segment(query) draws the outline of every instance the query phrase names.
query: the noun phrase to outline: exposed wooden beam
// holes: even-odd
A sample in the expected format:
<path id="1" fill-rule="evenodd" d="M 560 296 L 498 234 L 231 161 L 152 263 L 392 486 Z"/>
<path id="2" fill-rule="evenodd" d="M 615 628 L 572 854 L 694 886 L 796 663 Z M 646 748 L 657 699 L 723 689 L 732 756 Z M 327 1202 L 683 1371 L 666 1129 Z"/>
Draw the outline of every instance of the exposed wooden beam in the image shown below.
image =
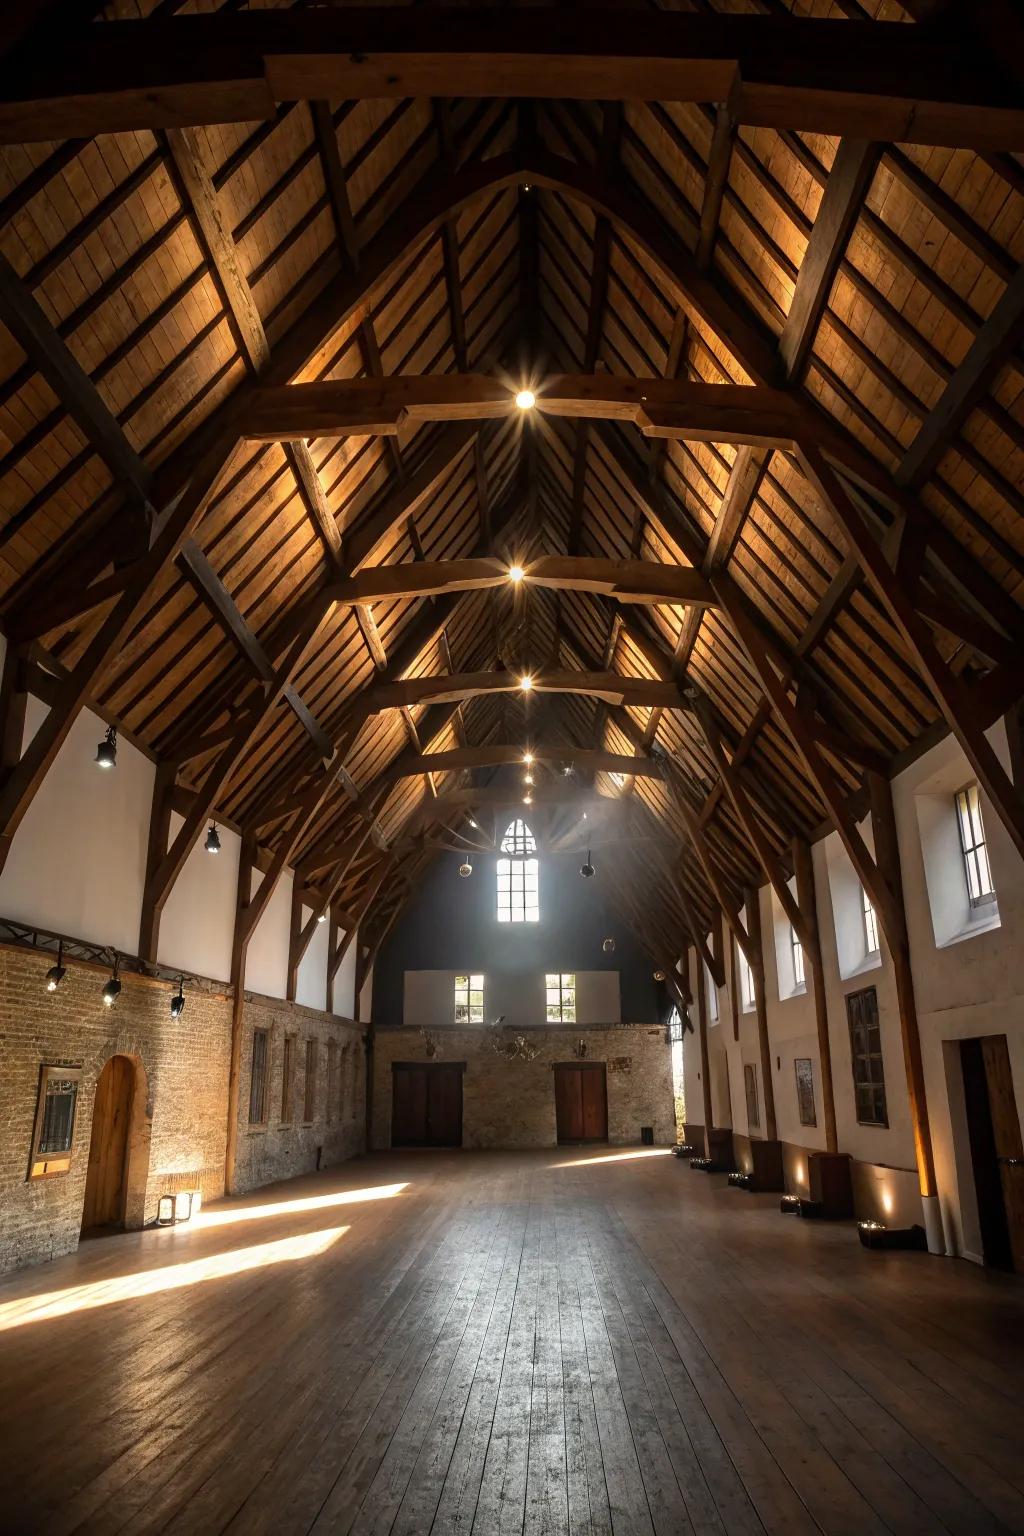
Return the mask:
<path id="1" fill-rule="evenodd" d="M 479 767 L 524 764 L 524 746 L 495 744 L 458 748 L 440 752 L 403 755 L 381 774 L 377 782 L 390 782 L 427 773 L 439 774 L 464 771 Z M 650 759 L 583 748 L 541 746 L 531 741 L 529 751 L 534 763 L 571 767 L 587 773 L 616 773 L 629 776 L 658 777 L 658 769 Z"/>
<path id="2" fill-rule="evenodd" d="M 367 696 L 367 705 L 374 713 L 426 702 L 454 701 L 489 694 L 522 694 L 520 676 L 505 672 L 483 672 L 416 678 L 372 686 Z M 684 708 L 675 684 L 656 680 L 628 678 L 614 672 L 602 673 L 566 671 L 551 671 L 533 678 L 530 691 L 537 693 L 576 693 L 599 698 L 611 703 Z"/>
<path id="3" fill-rule="evenodd" d="M 624 603 L 694 605 L 701 607 L 715 604 L 709 584 L 697 570 L 653 561 L 608 560 L 597 557 L 542 555 L 523 564 L 522 585 L 600 593 Z M 439 562 L 418 562 L 364 568 L 357 574 L 328 588 L 329 600 L 339 604 L 365 604 L 491 588 L 514 588 L 506 563 L 493 557 Z"/>
<path id="4" fill-rule="evenodd" d="M 726 565 L 740 536 L 745 521 L 758 494 L 772 453 L 770 449 L 740 446 L 737 451 L 722 498 L 704 563 L 704 569 L 707 574 Z"/>
<path id="5" fill-rule="evenodd" d="M 696 259 L 698 267 L 707 271 L 711 266 L 715 242 L 717 237 L 720 213 L 728 177 L 737 125 L 727 102 L 719 102 L 715 108 L 714 123 L 701 208 L 700 227 Z"/>
<path id="6" fill-rule="evenodd" d="M 34 47 L 32 36 L 13 56 L 0 106 L 0 141 L 21 142 L 199 122 L 251 122 L 272 117 L 277 101 L 446 96 L 456 78 L 461 96 L 728 102 L 740 123 L 835 134 L 996 149 L 1024 148 L 1024 120 L 1018 94 L 989 63 L 973 37 L 939 20 L 925 28 L 865 20 L 840 22 L 801 17 L 609 11 L 596 26 L 588 10 L 554 12 L 540 30 L 529 16 L 431 7 L 411 14 L 396 31 L 391 9 L 305 10 L 293 16 L 272 10 L 69 26 Z"/>

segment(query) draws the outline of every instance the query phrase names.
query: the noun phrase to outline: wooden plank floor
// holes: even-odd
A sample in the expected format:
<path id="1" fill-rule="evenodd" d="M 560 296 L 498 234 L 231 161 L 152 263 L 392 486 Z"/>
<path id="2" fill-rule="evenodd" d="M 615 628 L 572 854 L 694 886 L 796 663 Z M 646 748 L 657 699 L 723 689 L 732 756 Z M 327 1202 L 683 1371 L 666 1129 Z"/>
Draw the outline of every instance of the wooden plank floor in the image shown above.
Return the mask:
<path id="1" fill-rule="evenodd" d="M 827 1225 L 780 1216 L 776 1199 L 731 1189 L 658 1151 L 385 1154 L 208 1208 L 195 1226 L 90 1241 L 76 1254 L 0 1284 L 0 1527 L 4 1532 L 475 1533 L 836 1533 L 1024 1532 L 1024 1283 L 953 1260 L 861 1251 L 851 1224 Z"/>

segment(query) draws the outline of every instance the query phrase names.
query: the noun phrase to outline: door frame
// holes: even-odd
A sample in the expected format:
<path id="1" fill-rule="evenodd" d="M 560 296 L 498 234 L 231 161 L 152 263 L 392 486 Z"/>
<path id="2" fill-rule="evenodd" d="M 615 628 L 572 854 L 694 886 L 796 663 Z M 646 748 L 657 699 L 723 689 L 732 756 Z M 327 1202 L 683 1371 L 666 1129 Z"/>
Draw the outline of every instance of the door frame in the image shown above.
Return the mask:
<path id="1" fill-rule="evenodd" d="M 562 1146 L 585 1145 L 608 1145 L 609 1135 L 607 1068 L 607 1061 L 597 1060 L 574 1059 L 570 1061 L 557 1061 L 552 1063 L 552 1077 L 555 1100 L 556 1126 L 556 1145 Z M 559 1139 L 557 1113 L 557 1090 L 555 1086 L 557 1071 L 561 1068 L 589 1071 L 600 1071 L 603 1091 L 605 1133 L 603 1137 L 593 1138 L 580 1138 L 564 1142 Z"/>
<path id="2" fill-rule="evenodd" d="M 394 1138 L 394 1075 L 396 1070 L 425 1070 L 429 1072 L 435 1070 L 457 1070 L 460 1076 L 459 1117 L 459 1143 L 439 1145 L 436 1150 L 456 1150 L 464 1146 L 464 1092 L 463 1083 L 467 1065 L 467 1061 L 424 1061 L 394 1061 L 390 1062 L 392 1087 L 390 1124 L 389 1129 L 389 1147 L 396 1150 L 432 1149 L 430 1143 L 413 1143 L 396 1146 Z"/>

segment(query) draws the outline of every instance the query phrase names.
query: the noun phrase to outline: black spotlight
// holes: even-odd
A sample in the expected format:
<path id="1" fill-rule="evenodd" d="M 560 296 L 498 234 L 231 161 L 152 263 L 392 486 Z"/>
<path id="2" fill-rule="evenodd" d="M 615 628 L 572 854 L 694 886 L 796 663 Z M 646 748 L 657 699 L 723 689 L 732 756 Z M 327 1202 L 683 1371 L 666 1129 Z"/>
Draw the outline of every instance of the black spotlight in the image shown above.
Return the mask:
<path id="1" fill-rule="evenodd" d="M 104 1005 L 108 1007 L 112 1007 L 121 992 L 122 986 L 118 976 L 120 961 L 120 956 L 115 956 L 112 974 L 110 978 L 104 986 L 102 994 Z"/>
<path id="2" fill-rule="evenodd" d="M 473 869 L 470 861 L 466 860 L 459 866 L 459 875 L 463 878 L 467 878 L 472 875 Z"/>
<path id="3" fill-rule="evenodd" d="M 117 755 L 117 734 L 115 726 L 111 725 L 108 729 L 104 738 L 97 746 L 95 761 L 98 766 L 105 769 L 111 769 L 116 767 Z"/>
<path id="4" fill-rule="evenodd" d="M 216 854 L 221 851 L 221 841 L 215 824 L 211 823 L 207 833 L 204 846 L 207 853 Z"/>
<path id="5" fill-rule="evenodd" d="M 179 976 L 177 993 L 170 999 L 170 1013 L 172 1018 L 178 1019 L 184 1011 L 185 1005 L 185 998 L 183 992 L 183 977 Z"/>
<path id="6" fill-rule="evenodd" d="M 614 952 L 616 947 L 614 938 L 608 937 L 603 940 L 602 947 L 603 952 L 608 953 Z"/>
<path id="7" fill-rule="evenodd" d="M 55 992 L 63 980 L 66 974 L 66 969 L 63 964 L 63 943 L 59 940 L 57 963 L 46 972 L 46 987 L 49 992 Z"/>
<path id="8" fill-rule="evenodd" d="M 581 877 L 588 879 L 593 877 L 595 873 L 594 867 L 591 861 L 591 856 L 589 848 L 586 861 L 581 867 L 580 872 Z"/>

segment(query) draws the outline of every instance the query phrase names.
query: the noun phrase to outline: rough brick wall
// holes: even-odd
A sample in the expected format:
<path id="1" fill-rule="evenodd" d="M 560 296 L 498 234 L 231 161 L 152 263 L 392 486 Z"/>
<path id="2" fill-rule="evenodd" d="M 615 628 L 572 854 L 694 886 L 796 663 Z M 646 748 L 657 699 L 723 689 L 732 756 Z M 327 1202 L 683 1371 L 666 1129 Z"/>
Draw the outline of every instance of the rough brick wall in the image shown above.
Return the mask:
<path id="1" fill-rule="evenodd" d="M 365 1061 L 362 1027 L 311 1009 L 247 993 L 244 1017 L 236 1185 L 240 1191 L 316 1169 L 317 1165 L 328 1166 L 362 1152 L 364 1143 Z M 264 1125 L 251 1128 L 248 1122 L 253 1036 L 256 1028 L 269 1031 L 267 1119 Z M 292 1121 L 281 1123 L 284 1035 L 294 1037 Z M 304 1123 L 306 1041 L 312 1037 L 318 1044 L 314 1120 Z M 333 1091 L 329 1082 L 328 1041 L 336 1041 L 337 1066 Z"/>
<path id="2" fill-rule="evenodd" d="M 80 1234 L 96 1082 L 106 1061 L 117 1052 L 130 1056 L 146 1074 L 145 1128 L 149 1138 L 148 1159 L 131 1165 L 139 1190 L 128 1223 L 132 1227 L 155 1218 L 158 1197 L 167 1187 L 201 1187 L 206 1199 L 223 1194 L 232 1003 L 228 994 L 198 987 L 186 987 L 186 1008 L 178 1020 L 170 1018 L 171 985 L 125 974 L 121 996 L 110 1010 L 103 1005 L 100 992 L 107 975 L 101 968 L 70 964 L 59 991 L 47 993 L 44 978 L 55 956 L 0 945 L 0 1272 L 74 1251 Z M 244 1019 L 237 1187 L 245 1189 L 315 1168 L 319 1146 L 324 1166 L 362 1149 L 365 1058 L 358 1027 L 295 1005 L 247 995 Z M 70 1172 L 45 1179 L 27 1180 L 40 1071 L 43 1064 L 82 1067 Z M 257 1026 L 271 1029 L 270 1115 L 267 1130 L 250 1136 L 247 1122 L 252 1031 Z M 296 1116 L 291 1128 L 280 1127 L 280 1050 L 274 1048 L 285 1027 L 299 1036 L 296 1059 Z M 312 1033 L 320 1039 L 320 1087 L 314 1123 L 302 1125 L 304 1038 Z M 337 1039 L 339 1067 L 344 1060 L 344 1103 L 327 1104 L 327 1038 Z"/>
<path id="3" fill-rule="evenodd" d="M 623 1025 L 609 1028 L 539 1029 L 529 1033 L 542 1049 L 533 1062 L 509 1061 L 497 1054 L 479 1029 L 440 1028 L 432 1032 L 440 1050 L 434 1061 L 466 1061 L 463 1083 L 463 1142 L 466 1147 L 527 1147 L 555 1145 L 556 1133 L 553 1063 L 574 1061 L 573 1047 L 581 1037 L 587 1045 L 587 1061 L 606 1061 L 609 1142 L 622 1145 L 639 1142 L 641 1126 L 652 1125 L 657 1143 L 675 1142 L 671 1053 L 661 1028 L 643 1025 Z M 428 1061 L 423 1038 L 419 1030 L 379 1029 L 375 1038 L 373 1142 L 375 1149 L 390 1146 L 392 1098 L 392 1061 Z"/>

